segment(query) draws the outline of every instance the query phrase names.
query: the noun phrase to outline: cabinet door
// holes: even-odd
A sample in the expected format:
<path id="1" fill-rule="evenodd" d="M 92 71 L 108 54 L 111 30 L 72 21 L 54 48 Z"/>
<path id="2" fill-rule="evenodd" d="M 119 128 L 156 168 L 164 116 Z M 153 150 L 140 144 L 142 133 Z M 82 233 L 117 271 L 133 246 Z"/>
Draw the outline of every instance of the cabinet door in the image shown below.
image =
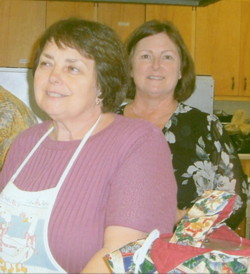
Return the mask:
<path id="1" fill-rule="evenodd" d="M 98 21 L 106 24 L 113 28 L 118 34 L 124 42 L 128 36 L 135 28 L 144 23 L 145 17 L 145 5 L 141 4 L 133 4 L 113 3 L 98 3 L 98 7 L 97 18 Z"/>
<path id="2" fill-rule="evenodd" d="M 0 0 L 0 31 L 1 35 L 0 44 L 0 66 L 13 67 L 31 67 L 33 58 L 32 48 L 36 40 L 45 29 L 45 19 L 46 1 L 40 1 Z"/>
<path id="3" fill-rule="evenodd" d="M 250 96 L 250 1 L 242 1 L 241 6 L 241 48 L 240 52 L 241 56 L 240 71 L 239 83 L 240 87 L 239 91 L 239 95 L 244 96 Z"/>
<path id="4" fill-rule="evenodd" d="M 238 95 L 239 85 L 238 76 L 239 78 L 240 38 L 240 1 L 230 0 L 222 0 L 220 1 L 205 7 L 198 7 L 197 10 L 196 33 L 196 40 L 195 57 L 197 73 L 200 74 L 205 74 L 212 75 L 215 81 L 215 95 Z"/>
<path id="5" fill-rule="evenodd" d="M 154 19 L 162 21 L 166 20 L 171 21 L 174 23 L 179 30 L 191 54 L 194 56 L 195 34 L 195 8 L 188 6 L 161 5 L 153 5 L 149 4 L 147 5 L 146 6 L 146 21 L 152 20 Z"/>
<path id="6" fill-rule="evenodd" d="M 78 17 L 89 20 L 96 20 L 96 14 L 95 3 L 91 2 L 84 3 L 82 2 L 74 2 L 54 1 L 48 1 L 47 4 L 47 14 L 46 25 L 48 26 L 55 22 L 56 21 L 66 18 L 71 17 Z"/>
<path id="7" fill-rule="evenodd" d="M 250 159 L 248 160 L 241 160 L 242 167 L 247 176 L 250 178 Z"/>

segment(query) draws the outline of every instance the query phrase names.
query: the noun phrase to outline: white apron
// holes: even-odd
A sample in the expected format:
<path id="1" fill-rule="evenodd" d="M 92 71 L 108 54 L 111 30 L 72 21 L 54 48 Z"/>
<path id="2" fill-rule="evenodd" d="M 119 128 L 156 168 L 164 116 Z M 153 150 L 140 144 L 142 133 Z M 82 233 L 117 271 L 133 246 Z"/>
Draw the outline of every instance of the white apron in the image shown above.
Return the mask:
<path id="1" fill-rule="evenodd" d="M 40 191 L 34 192 L 25 191 L 21 190 L 15 186 L 14 181 L 25 165 L 40 145 L 51 132 L 52 128 L 40 139 L 12 177 L 0 195 L 0 273 L 66 273 L 64 269 L 58 264 L 51 253 L 48 241 L 48 226 L 52 210 L 59 191 L 74 162 L 93 131 L 100 120 L 100 116 L 97 121 L 84 137 L 74 153 L 62 175 L 56 187 Z"/>

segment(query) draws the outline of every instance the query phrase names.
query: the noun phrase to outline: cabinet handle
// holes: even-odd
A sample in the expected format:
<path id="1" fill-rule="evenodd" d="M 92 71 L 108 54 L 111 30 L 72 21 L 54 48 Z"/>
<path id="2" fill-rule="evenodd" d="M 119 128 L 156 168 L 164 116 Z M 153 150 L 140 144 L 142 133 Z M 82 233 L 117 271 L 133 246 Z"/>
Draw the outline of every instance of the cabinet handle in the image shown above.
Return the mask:
<path id="1" fill-rule="evenodd" d="M 244 81 L 244 90 L 247 90 L 247 78 L 245 76 Z"/>
<path id="2" fill-rule="evenodd" d="M 130 22 L 124 21 L 120 21 L 116 24 L 119 26 L 125 27 L 129 27 L 130 26 Z"/>
<path id="3" fill-rule="evenodd" d="M 236 78 L 232 77 L 232 84 L 231 89 L 234 90 L 235 86 L 235 79 Z"/>

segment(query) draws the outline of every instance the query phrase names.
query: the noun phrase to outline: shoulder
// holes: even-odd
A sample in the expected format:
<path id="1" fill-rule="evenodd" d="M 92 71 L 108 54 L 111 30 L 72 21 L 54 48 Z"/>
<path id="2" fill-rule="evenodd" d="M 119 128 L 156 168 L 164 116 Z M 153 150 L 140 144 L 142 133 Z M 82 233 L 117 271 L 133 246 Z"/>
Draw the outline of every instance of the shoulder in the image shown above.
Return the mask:
<path id="1" fill-rule="evenodd" d="M 114 126 L 112 131 L 110 131 L 109 139 L 111 139 L 110 136 L 112 136 L 112 148 L 117 148 L 120 152 L 131 155 L 142 155 L 148 157 L 149 154 L 152 157 L 163 157 L 165 162 L 165 157 L 168 157 L 168 154 L 170 154 L 170 150 L 167 142 L 161 130 L 157 127 L 144 119 L 130 118 L 116 114 Z"/>
<path id="2" fill-rule="evenodd" d="M 188 124 L 197 124 L 201 125 L 203 122 L 203 124 L 207 124 L 213 122 L 219 122 L 219 120 L 217 116 L 216 115 L 207 113 L 200 110 L 194 107 L 181 103 L 179 103 L 178 107 L 175 113 L 175 117 L 178 117 L 178 120 L 185 122 Z"/>
<path id="3" fill-rule="evenodd" d="M 161 130 L 151 123 L 143 119 L 131 118 L 116 114 L 115 123 L 114 125 L 116 129 L 123 133 L 127 135 L 131 135 L 132 134 L 140 136 L 141 135 L 153 134 L 154 135 L 162 135 L 162 134 Z"/>
<path id="4" fill-rule="evenodd" d="M 6 162 L 5 166 L 10 166 L 8 167 L 14 168 L 15 164 L 21 163 L 23 159 L 31 150 L 45 132 L 48 127 L 47 121 L 43 123 L 37 124 L 25 130 L 20 133 L 14 138 L 10 144 L 8 151 L 7 157 L 6 158 Z"/>
<path id="5" fill-rule="evenodd" d="M 207 117 L 209 114 L 202 111 L 197 108 L 187 105 L 183 103 L 179 103 L 178 107 L 176 112 L 180 115 L 190 116 Z"/>
<path id="6" fill-rule="evenodd" d="M 44 121 L 46 122 L 39 123 L 32 126 L 26 129 L 18 135 L 14 142 L 21 143 L 28 143 L 32 144 L 34 143 L 41 138 L 42 135 L 47 131 L 50 124 L 50 121 Z"/>

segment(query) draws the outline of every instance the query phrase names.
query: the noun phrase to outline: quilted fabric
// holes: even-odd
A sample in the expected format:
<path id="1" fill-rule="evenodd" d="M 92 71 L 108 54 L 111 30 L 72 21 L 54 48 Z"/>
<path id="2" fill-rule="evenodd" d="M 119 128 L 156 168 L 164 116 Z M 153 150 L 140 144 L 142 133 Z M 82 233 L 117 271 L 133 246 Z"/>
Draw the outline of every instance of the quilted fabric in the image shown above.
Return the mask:
<path id="1" fill-rule="evenodd" d="M 9 91 L 0 86 L 0 170 L 1 170 L 7 154 L 10 145 L 14 138 L 25 129 L 37 123 L 37 120 L 35 115 L 30 108 L 26 105 Z"/>
<path id="2" fill-rule="evenodd" d="M 105 258 L 113 273 L 146 273 L 150 274 L 163 273 L 250 273 L 250 240 L 241 238 L 224 223 L 227 218 L 231 215 L 236 198 L 236 194 L 223 191 L 212 190 L 204 192 L 178 225 L 174 233 L 162 235 L 154 240 L 154 237 L 146 249 L 144 245 L 154 231 L 151 232 L 148 237 L 129 244 L 109 254 L 107 254 Z M 139 261 L 136 259 L 140 257 Z"/>

